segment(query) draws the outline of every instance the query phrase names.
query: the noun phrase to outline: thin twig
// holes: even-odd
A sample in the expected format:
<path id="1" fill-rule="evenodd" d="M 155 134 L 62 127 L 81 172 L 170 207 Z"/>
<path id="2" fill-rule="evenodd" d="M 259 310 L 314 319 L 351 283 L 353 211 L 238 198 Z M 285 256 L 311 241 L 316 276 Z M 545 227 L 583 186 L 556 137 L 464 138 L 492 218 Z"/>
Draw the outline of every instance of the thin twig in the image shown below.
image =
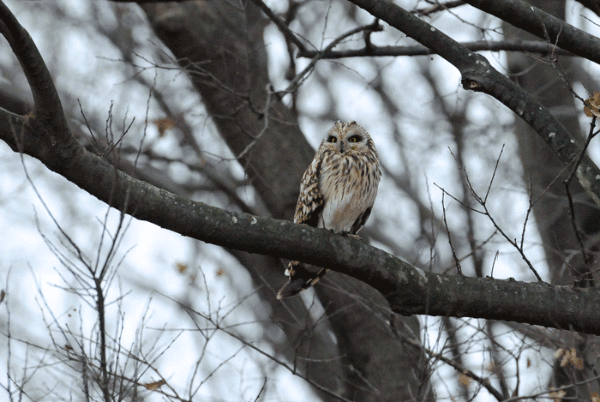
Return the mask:
<path id="1" fill-rule="evenodd" d="M 502 394 L 492 386 L 489 380 L 479 376 L 470 370 L 465 368 L 454 360 L 446 357 L 441 353 L 437 353 L 424 346 L 418 341 L 400 333 L 393 325 L 391 325 L 392 329 L 396 335 L 409 345 L 423 351 L 433 358 L 441 361 L 447 364 L 462 374 L 472 379 L 483 386 L 491 394 L 499 401 L 505 400 Z"/>
<path id="2" fill-rule="evenodd" d="M 452 243 L 452 239 L 451 236 L 446 217 L 446 209 L 444 201 L 445 196 L 446 192 L 444 191 L 442 194 L 442 201 L 443 215 L 443 219 L 447 232 L 449 245 L 450 245 L 452 253 L 458 273 L 459 275 L 463 275 L 462 269 L 461 266 L 460 261 L 456 253 L 456 251 Z"/>
<path id="3" fill-rule="evenodd" d="M 210 316 L 206 315 L 178 302 L 170 297 L 163 295 L 166 298 L 180 305 L 180 307 L 190 315 L 190 317 L 197 316 L 202 318 L 213 325 L 214 329 L 222 332 L 236 339 L 245 346 L 273 361 L 293 374 L 303 379 L 321 391 L 333 397 L 345 402 L 351 402 L 350 400 L 323 386 L 315 382 L 272 354 L 266 352 L 252 343 L 245 340 L 235 333 L 229 330 L 225 327 L 221 325 Z M 201 332 L 204 330 L 198 327 L 197 330 Z M 195 323 L 195 319 L 191 321 Z"/>
<path id="4" fill-rule="evenodd" d="M 450 1 L 443 3 L 438 3 L 430 7 L 418 9 L 411 12 L 423 16 L 428 16 L 437 12 L 444 11 L 464 5 L 467 2 L 460 0 L 453 0 L 455 1 Z"/>
<path id="5" fill-rule="evenodd" d="M 476 192 L 471 183 L 468 175 L 463 165 L 462 169 L 467 186 L 473 197 L 480 205 L 484 211 L 482 212 L 471 208 L 471 210 L 481 213 L 487 216 L 490 221 L 507 242 L 513 246 L 517 250 L 528 267 L 532 272 L 538 281 L 543 282 L 542 278 L 527 257 L 524 251 L 523 243 L 519 244 L 516 238 L 511 239 L 498 224 L 493 217 L 487 206 L 487 200 L 497 171 L 504 146 L 503 147 L 496 162 L 490 182 L 486 191 L 485 197 L 481 198 Z M 524 223 L 526 226 L 528 214 Z M 446 191 L 442 189 L 442 191 Z"/>
<path id="6" fill-rule="evenodd" d="M 289 28 L 284 20 L 283 20 L 278 16 L 261 0 L 252 0 L 267 16 L 279 29 L 286 38 L 291 42 L 295 44 L 300 52 L 306 52 L 306 47 L 300 40 Z"/>
<path id="7" fill-rule="evenodd" d="M 267 84 L 266 90 L 267 94 L 265 102 L 265 106 L 262 113 L 262 117 L 264 121 L 263 127 L 259 133 L 255 137 L 235 158 L 239 160 L 247 153 L 264 134 L 268 130 L 269 126 L 269 113 L 271 106 L 271 102 L 272 88 L 270 84 Z"/>
<path id="8" fill-rule="evenodd" d="M 330 51 L 342 41 L 348 37 L 364 31 L 379 31 L 383 29 L 376 20 L 375 24 L 371 24 L 354 28 L 341 35 L 332 41 L 326 48 L 321 51 L 317 51 L 313 56 L 309 64 L 293 79 L 285 90 L 278 92 L 281 94 L 289 93 L 294 91 L 300 85 L 300 81 L 305 78 L 306 75 L 313 70 L 317 62 L 322 58 L 322 54 L 325 54 Z"/>
<path id="9" fill-rule="evenodd" d="M 586 251 L 582 234 L 578 227 L 576 220 L 574 203 L 570 188 L 570 184 L 575 176 L 577 171 L 589 145 L 591 141 L 599 132 L 594 132 L 596 120 L 596 116 L 593 114 L 588 136 L 566 180 L 563 182 L 567 196 L 569 205 L 570 220 L 581 252 L 586 269 L 581 278 L 576 276 L 575 277 L 575 285 L 580 286 L 585 285 L 586 279 L 589 283 L 589 285 L 593 286 L 593 279 L 591 276 L 590 271 L 593 260 L 590 254 Z"/>

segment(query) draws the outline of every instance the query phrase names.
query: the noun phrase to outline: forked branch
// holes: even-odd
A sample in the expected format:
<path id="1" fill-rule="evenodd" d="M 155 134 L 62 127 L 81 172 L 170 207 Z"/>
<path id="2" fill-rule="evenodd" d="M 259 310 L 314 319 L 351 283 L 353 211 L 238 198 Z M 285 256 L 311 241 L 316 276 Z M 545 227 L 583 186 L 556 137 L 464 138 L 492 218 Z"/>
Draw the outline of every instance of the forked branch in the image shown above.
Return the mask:
<path id="1" fill-rule="evenodd" d="M 23 28 L 5 4 L 0 0 L 0 31 L 7 40 L 17 58 L 26 77 L 32 92 L 34 104 L 33 116 L 29 118 L 39 121 L 41 125 L 49 125 L 53 127 L 53 134 L 62 136 L 51 140 L 55 142 L 69 135 L 67 124 L 59 96 L 48 69 L 40 53 L 28 32 Z"/>

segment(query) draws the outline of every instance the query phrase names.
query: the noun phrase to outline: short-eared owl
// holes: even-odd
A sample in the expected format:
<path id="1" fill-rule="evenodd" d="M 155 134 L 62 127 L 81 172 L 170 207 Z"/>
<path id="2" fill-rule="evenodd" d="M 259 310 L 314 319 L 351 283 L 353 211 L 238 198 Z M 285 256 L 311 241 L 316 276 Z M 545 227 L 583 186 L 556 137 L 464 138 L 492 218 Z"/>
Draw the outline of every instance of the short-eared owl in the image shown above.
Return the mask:
<path id="1" fill-rule="evenodd" d="M 378 157 L 373 140 L 366 131 L 354 121 L 346 124 L 338 121 L 329 131 L 323 140 L 312 162 L 303 175 L 294 218 L 294 222 L 331 230 L 336 233 L 354 235 L 364 226 L 371 212 L 376 196 L 381 174 Z M 286 270 L 289 280 L 277 294 L 279 299 L 293 296 L 315 284 L 325 273 L 327 269 L 308 270 L 305 264 L 292 260 Z"/>

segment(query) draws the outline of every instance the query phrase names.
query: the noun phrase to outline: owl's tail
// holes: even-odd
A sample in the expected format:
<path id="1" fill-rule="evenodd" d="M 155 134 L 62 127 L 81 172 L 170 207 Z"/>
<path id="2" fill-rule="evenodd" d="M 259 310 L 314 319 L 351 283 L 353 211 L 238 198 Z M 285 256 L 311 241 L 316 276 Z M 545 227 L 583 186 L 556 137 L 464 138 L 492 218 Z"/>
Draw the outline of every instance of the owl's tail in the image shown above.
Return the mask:
<path id="1" fill-rule="evenodd" d="M 297 261 L 290 261 L 286 273 L 289 277 L 288 282 L 277 292 L 277 299 L 289 298 L 296 295 L 309 288 L 318 282 L 320 278 L 324 276 L 327 271 L 325 268 L 320 268 L 317 272 L 309 271 L 304 264 Z"/>

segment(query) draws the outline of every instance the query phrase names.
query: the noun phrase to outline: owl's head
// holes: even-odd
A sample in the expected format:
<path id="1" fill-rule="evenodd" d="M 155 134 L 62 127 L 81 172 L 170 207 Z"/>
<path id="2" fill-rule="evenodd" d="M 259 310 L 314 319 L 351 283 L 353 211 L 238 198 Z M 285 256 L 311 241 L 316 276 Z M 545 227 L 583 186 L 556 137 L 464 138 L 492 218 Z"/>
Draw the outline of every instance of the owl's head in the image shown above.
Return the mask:
<path id="1" fill-rule="evenodd" d="M 368 132 L 354 121 L 348 123 L 344 123 L 339 120 L 328 132 L 321 145 L 324 148 L 333 150 L 340 154 L 345 155 L 358 154 L 366 152 L 375 152 L 375 145 Z"/>

